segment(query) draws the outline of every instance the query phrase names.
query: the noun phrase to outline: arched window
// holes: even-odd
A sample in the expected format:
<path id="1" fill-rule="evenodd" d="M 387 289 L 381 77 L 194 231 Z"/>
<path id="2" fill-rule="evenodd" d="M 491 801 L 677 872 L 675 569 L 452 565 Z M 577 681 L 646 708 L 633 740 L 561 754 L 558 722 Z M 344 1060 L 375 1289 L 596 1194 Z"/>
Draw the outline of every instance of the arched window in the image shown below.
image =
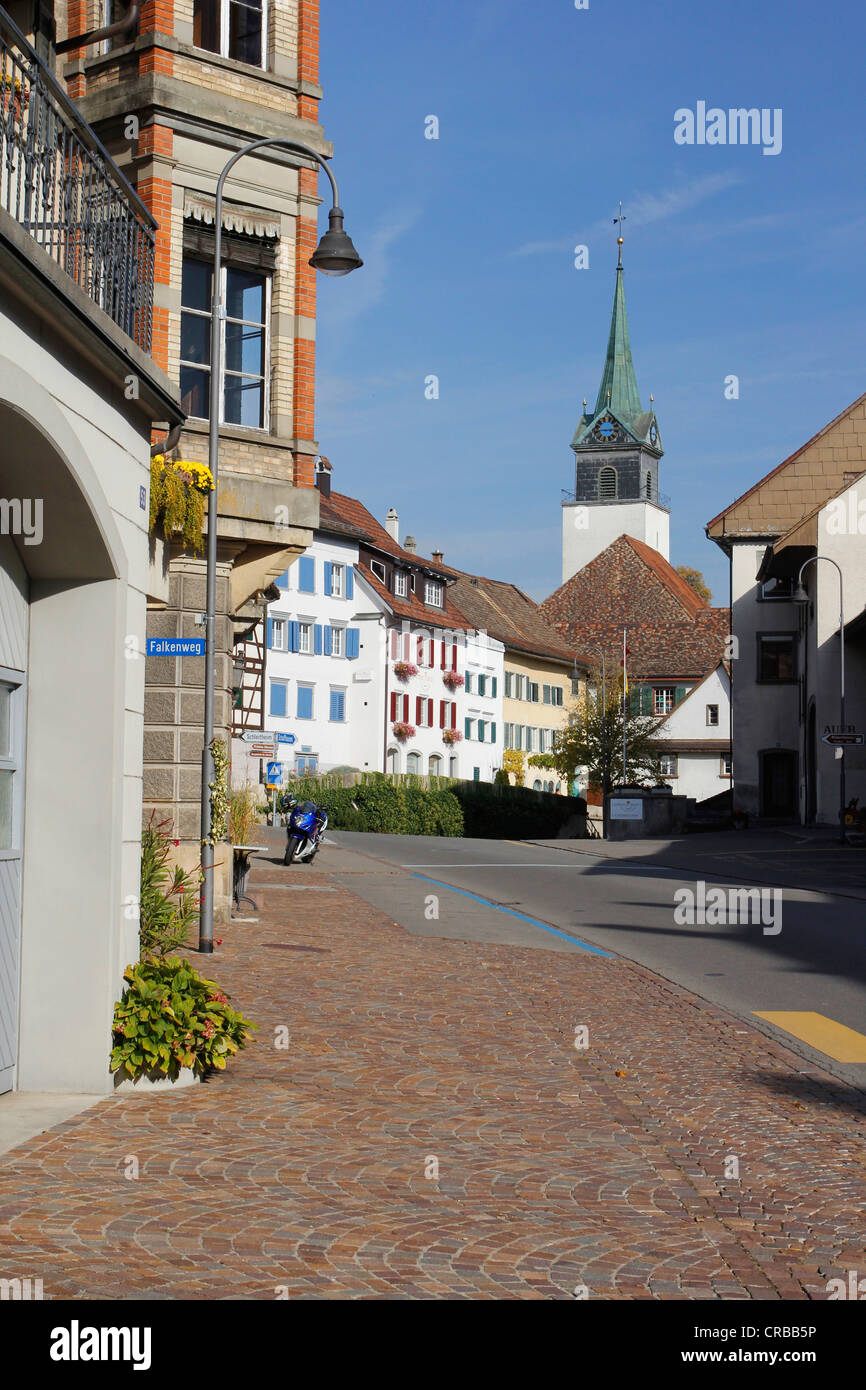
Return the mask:
<path id="1" fill-rule="evenodd" d="M 455 754 L 449 758 L 449 776 L 453 778 L 457 778 L 458 764 L 458 760 Z"/>
<path id="2" fill-rule="evenodd" d="M 437 754 L 431 754 L 428 763 L 428 772 L 430 776 L 438 776 L 442 775 L 442 757 Z"/>
<path id="3" fill-rule="evenodd" d="M 645 494 L 647 498 L 652 498 L 652 476 L 651 471 L 647 471 L 645 482 Z"/>
<path id="4" fill-rule="evenodd" d="M 605 466 L 600 470 L 598 482 L 598 491 L 599 499 L 605 499 L 616 498 L 618 487 L 618 479 L 617 470 L 611 466 Z"/>
<path id="5" fill-rule="evenodd" d="M 408 753 L 406 764 L 406 770 L 408 774 L 420 775 L 422 766 L 420 753 L 416 752 Z"/>
<path id="6" fill-rule="evenodd" d="M 538 791 L 542 791 L 542 784 L 540 780 L 536 779 L 533 783 L 533 789 Z"/>
<path id="7" fill-rule="evenodd" d="M 392 747 L 387 750 L 386 767 L 387 772 L 393 774 L 399 772 L 399 751 L 396 747 Z"/>

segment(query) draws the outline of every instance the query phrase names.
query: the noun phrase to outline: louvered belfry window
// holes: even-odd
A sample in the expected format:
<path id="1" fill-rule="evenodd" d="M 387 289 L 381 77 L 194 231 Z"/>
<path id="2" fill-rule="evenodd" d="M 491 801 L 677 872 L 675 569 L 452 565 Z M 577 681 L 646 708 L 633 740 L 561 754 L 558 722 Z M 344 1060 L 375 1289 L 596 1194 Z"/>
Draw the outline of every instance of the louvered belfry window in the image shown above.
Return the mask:
<path id="1" fill-rule="evenodd" d="M 600 499 L 607 499 L 616 498 L 617 494 L 617 472 L 615 468 L 610 466 L 606 466 L 599 472 L 599 481 L 598 486 Z"/>

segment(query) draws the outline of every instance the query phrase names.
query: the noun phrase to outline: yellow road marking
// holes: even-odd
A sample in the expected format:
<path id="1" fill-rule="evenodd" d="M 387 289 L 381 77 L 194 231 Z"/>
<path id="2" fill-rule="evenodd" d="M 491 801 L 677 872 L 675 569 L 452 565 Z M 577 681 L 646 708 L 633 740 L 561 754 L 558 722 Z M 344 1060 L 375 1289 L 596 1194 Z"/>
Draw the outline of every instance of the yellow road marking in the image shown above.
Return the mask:
<path id="1" fill-rule="evenodd" d="M 848 1063 L 866 1063 L 866 1036 L 819 1013 L 804 1011 L 794 1011 L 768 1012 L 754 1011 L 756 1017 L 760 1017 L 826 1055 L 838 1061 Z"/>

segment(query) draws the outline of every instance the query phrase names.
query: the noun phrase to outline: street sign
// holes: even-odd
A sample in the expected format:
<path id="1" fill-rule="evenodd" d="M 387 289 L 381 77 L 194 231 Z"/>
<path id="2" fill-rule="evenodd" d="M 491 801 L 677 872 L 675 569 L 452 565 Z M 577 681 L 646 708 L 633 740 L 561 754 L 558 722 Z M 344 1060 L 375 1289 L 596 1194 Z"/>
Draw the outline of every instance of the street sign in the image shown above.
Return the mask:
<path id="1" fill-rule="evenodd" d="M 830 745 L 864 745 L 864 734 L 859 732 L 845 732 L 843 733 L 830 733 L 822 735 L 822 741 Z"/>
<path id="2" fill-rule="evenodd" d="M 146 655 L 151 656 L 163 655 L 168 656 L 205 656 L 206 642 L 204 638 L 154 638 L 147 640 Z"/>
<path id="3" fill-rule="evenodd" d="M 296 735 L 289 733 L 278 733 L 276 736 L 278 744 L 284 744 L 293 745 L 296 741 Z"/>
<path id="4" fill-rule="evenodd" d="M 260 743 L 268 741 L 269 735 L 261 730 L 256 730 L 250 731 L 248 730 L 241 733 L 240 737 L 243 741 Z"/>
<path id="5" fill-rule="evenodd" d="M 282 781 L 282 763 L 278 761 L 272 761 L 267 764 L 266 783 L 267 786 L 280 786 Z"/>
<path id="6" fill-rule="evenodd" d="M 618 820 L 643 820 L 643 800 L 639 798 L 611 798 L 609 805 L 610 818 Z"/>

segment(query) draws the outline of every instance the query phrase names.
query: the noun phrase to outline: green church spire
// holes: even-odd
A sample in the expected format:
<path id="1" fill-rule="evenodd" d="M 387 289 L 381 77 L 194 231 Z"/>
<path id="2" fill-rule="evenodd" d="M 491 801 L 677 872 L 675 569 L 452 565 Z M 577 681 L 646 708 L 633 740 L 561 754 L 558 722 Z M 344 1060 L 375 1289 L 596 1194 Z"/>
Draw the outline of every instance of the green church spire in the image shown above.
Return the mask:
<path id="1" fill-rule="evenodd" d="M 627 422 L 643 413 L 634 368 L 629 337 L 621 259 L 622 238 L 618 238 L 621 258 L 616 271 L 616 284 L 606 360 L 595 409 L 596 416 L 605 409 L 609 409 L 620 419 Z"/>

